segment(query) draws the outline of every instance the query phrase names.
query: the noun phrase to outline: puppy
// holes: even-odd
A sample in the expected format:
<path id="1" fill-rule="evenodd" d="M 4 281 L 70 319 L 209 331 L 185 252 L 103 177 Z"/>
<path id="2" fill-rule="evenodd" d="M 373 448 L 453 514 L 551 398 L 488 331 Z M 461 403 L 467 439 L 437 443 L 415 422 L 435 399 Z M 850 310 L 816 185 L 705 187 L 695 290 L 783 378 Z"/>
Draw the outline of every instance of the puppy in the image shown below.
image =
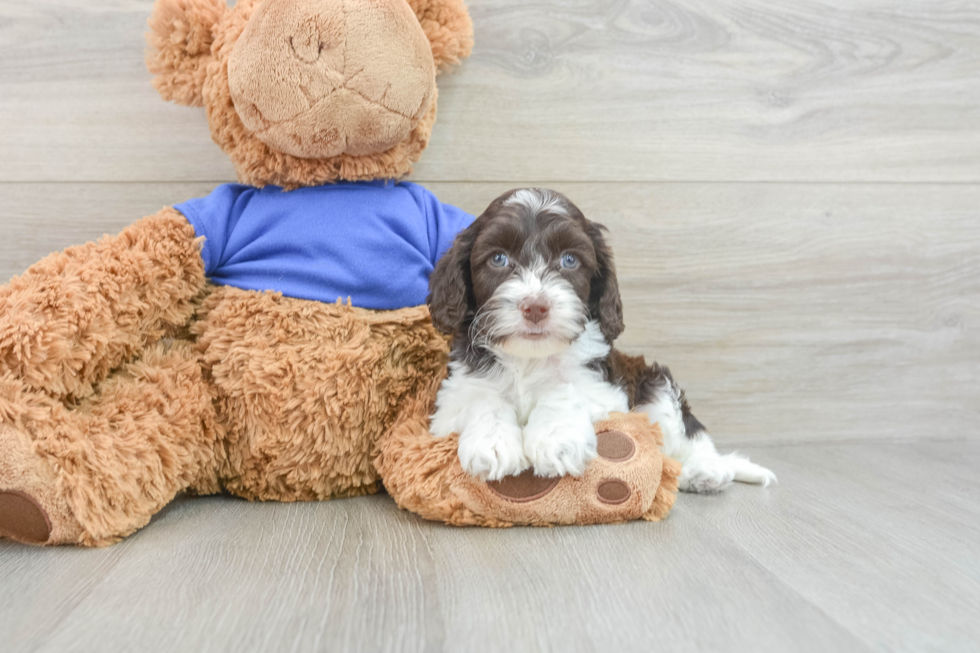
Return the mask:
<path id="1" fill-rule="evenodd" d="M 623 330 L 622 305 L 611 251 L 602 235 L 605 228 L 586 219 L 579 209 L 560 193 L 539 189 L 519 189 L 498 197 L 470 227 L 458 235 L 451 248 L 439 261 L 431 277 L 428 304 L 435 327 L 454 336 L 449 375 L 439 390 L 430 429 L 437 438 L 459 433 L 459 457 L 463 468 L 471 474 L 494 481 L 532 468 L 538 476 L 581 475 L 597 453 L 593 423 L 616 411 L 643 411 L 663 430 L 666 454 L 682 462 L 681 490 L 700 492 L 718 491 L 735 480 L 766 485 L 776 480 L 773 473 L 736 454 L 719 455 L 703 425 L 694 417 L 681 389 L 674 382 L 667 368 L 619 353 L 610 346 Z"/>

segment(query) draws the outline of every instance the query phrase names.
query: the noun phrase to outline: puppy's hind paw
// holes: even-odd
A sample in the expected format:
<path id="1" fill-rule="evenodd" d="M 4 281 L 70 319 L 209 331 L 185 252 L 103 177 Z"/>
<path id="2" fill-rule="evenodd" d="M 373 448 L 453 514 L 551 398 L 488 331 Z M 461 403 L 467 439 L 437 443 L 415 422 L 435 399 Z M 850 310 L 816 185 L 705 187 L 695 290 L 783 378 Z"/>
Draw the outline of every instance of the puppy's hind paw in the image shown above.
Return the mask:
<path id="1" fill-rule="evenodd" d="M 681 490 L 686 492 L 703 493 L 719 492 L 727 488 L 735 481 L 762 485 L 766 487 L 776 482 L 776 474 L 761 466 L 753 463 L 743 456 L 733 453 L 722 456 L 716 453 L 693 456 L 683 463 L 679 484 Z"/>
<path id="2" fill-rule="evenodd" d="M 683 463 L 682 469 L 679 481 L 679 487 L 681 491 L 696 493 L 709 493 L 722 491 L 732 484 L 735 479 L 735 471 L 732 465 L 716 454 L 712 456 L 700 456 L 692 457 Z"/>
<path id="3" fill-rule="evenodd" d="M 735 472 L 735 480 L 739 482 L 762 485 L 764 487 L 768 487 L 777 482 L 776 476 L 771 470 L 751 462 L 749 459 L 736 453 L 732 453 L 721 457 L 729 461 Z"/>

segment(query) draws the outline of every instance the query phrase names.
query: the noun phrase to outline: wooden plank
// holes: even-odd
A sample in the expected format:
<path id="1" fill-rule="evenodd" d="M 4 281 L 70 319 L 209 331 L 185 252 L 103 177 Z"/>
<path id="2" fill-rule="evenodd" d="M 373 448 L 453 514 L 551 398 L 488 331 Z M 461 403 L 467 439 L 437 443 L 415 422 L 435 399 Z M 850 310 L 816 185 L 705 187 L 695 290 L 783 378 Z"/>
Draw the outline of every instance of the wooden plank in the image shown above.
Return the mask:
<path id="1" fill-rule="evenodd" d="M 628 327 L 619 346 L 670 365 L 702 418 L 723 446 L 768 442 L 869 438 L 972 438 L 980 425 L 975 389 L 980 383 L 980 333 L 974 327 L 980 320 L 980 186 L 913 185 L 675 184 L 558 184 L 592 218 L 608 225 L 617 256 Z M 8 279 L 48 252 L 116 230 L 164 205 L 209 192 L 209 184 L 0 184 L 0 202 L 8 219 L 0 249 L 0 276 Z M 509 184 L 436 183 L 429 186 L 445 201 L 478 213 Z"/>
<path id="2" fill-rule="evenodd" d="M 154 213 L 167 206 L 210 193 L 216 185 L 211 183 L 159 184 L 93 183 L 89 184 L 47 183 L 17 184 L 0 183 L 0 208 L 4 236 L 0 241 L 0 280 L 4 281 L 19 273 L 47 254 L 109 234 L 114 234 L 140 218 Z"/>
<path id="3" fill-rule="evenodd" d="M 762 0 L 702 0 L 680 4 L 657 0 L 575 1 L 471 0 L 477 46 L 471 59 L 457 72 L 441 79 L 440 118 L 430 147 L 416 173 L 420 180 L 671 181 L 781 180 L 786 181 L 980 181 L 980 86 L 974 82 L 980 65 L 980 9 L 975 4 L 872 0 L 816 0 L 778 5 Z M 165 105 L 155 94 L 143 65 L 143 35 L 152 0 L 5 0 L 0 3 L 0 89 L 0 181 L 219 181 L 233 179 L 232 167 L 209 138 L 203 111 Z"/>
<path id="4" fill-rule="evenodd" d="M 5 63 L 0 72 L 0 181 L 116 180 L 234 180 L 233 166 L 211 140 L 203 110 L 185 108 L 163 102 L 150 84 L 151 76 L 144 66 L 144 35 L 153 0 L 9 0 L 0 2 L 0 57 Z"/>
<path id="5" fill-rule="evenodd" d="M 714 650 L 727 646 L 765 651 L 865 650 L 856 637 L 834 623 L 703 523 L 681 510 L 672 522 L 591 528 L 527 529 L 455 529 L 425 522 L 398 510 L 387 496 L 314 504 L 251 504 L 222 497 L 180 502 L 143 532 L 110 550 L 86 552 L 93 558 L 120 555 L 118 563 L 102 574 L 82 568 L 75 582 L 88 590 L 74 611 L 52 622 L 40 610 L 30 614 L 30 628 L 9 591 L 0 597 L 1 615 L 16 626 L 5 650 L 70 651 L 106 650 L 185 651 L 289 650 L 294 651 L 419 651 L 442 650 L 585 651 Z M 32 581 L 31 572 L 47 567 L 47 551 L 31 550 L 9 567 L 4 585 L 15 590 Z M 61 588 L 70 592 L 75 584 L 64 578 Z M 5 553 L 16 545 L 0 544 L 0 559 Z"/>
<path id="6" fill-rule="evenodd" d="M 3 650 L 8 652 L 35 650 L 40 643 L 89 596 L 95 587 L 104 581 L 109 571 L 125 557 L 125 547 L 96 550 L 68 547 L 41 550 L 0 539 L 0 576 L 3 580 L 3 592 L 0 596 L 0 630 L 3 634 Z"/>
<path id="7" fill-rule="evenodd" d="M 765 448 L 755 457 L 779 473 L 781 484 L 763 496 L 741 491 L 718 497 L 685 496 L 689 509 L 721 532 L 755 560 L 877 651 L 974 651 L 980 648 L 980 557 L 976 546 L 980 533 L 980 489 L 973 480 L 980 461 L 980 443 L 974 434 L 970 441 L 940 444 L 923 442 L 815 445 Z"/>
<path id="8" fill-rule="evenodd" d="M 763 447 L 756 458 L 781 473 L 781 483 L 773 489 L 740 486 L 720 496 L 681 495 L 671 516 L 663 523 L 544 529 L 456 529 L 426 522 L 398 510 L 387 496 L 304 504 L 252 504 L 226 497 L 178 500 L 141 532 L 113 548 L 40 550 L 0 541 L 0 564 L 5 590 L 0 596 L 0 624 L 6 651 L 169 650 L 221 651 L 242 649 L 379 651 L 468 650 L 561 651 L 739 650 L 774 651 L 974 651 L 980 644 L 980 629 L 973 618 L 980 606 L 980 563 L 976 551 L 980 492 L 970 480 L 980 459 L 980 441 L 962 442 L 800 444 Z"/>

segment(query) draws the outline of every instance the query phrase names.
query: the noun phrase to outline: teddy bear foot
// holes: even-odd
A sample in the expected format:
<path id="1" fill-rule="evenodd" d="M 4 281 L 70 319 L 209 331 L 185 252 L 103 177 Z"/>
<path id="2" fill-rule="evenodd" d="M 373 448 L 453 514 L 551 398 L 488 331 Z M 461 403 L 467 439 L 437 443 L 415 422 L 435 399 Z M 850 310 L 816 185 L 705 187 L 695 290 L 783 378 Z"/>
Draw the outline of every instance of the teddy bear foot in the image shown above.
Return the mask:
<path id="1" fill-rule="evenodd" d="M 472 525 L 502 527 L 521 525 L 594 524 L 623 522 L 633 520 L 659 521 L 667 516 L 675 500 L 681 465 L 661 453 L 662 435 L 657 425 L 651 425 L 645 413 L 617 414 L 594 425 L 597 436 L 597 458 L 590 462 L 582 476 L 540 477 L 530 471 L 491 482 L 465 473 L 458 458 L 458 434 L 436 439 L 428 433 L 428 404 L 420 399 L 405 419 L 380 444 L 376 464 L 388 492 L 402 508 L 415 512 L 424 518 L 462 526 Z"/>
<path id="2" fill-rule="evenodd" d="M 57 488 L 57 479 L 54 471 L 32 451 L 30 437 L 9 425 L 0 424 L 0 538 L 4 537 L 27 544 L 42 545 L 77 543 L 81 540 L 84 531 L 73 515 L 66 498 L 61 495 Z"/>
<path id="3" fill-rule="evenodd" d="M 45 544 L 50 538 L 52 528 L 50 520 L 43 508 L 34 498 L 27 494 L 16 490 L 0 490 L 0 537 L 5 537 L 29 544 Z"/>
<path id="4" fill-rule="evenodd" d="M 666 516 L 674 501 L 680 467 L 675 461 L 662 457 L 659 448 L 659 432 L 652 428 L 642 415 L 620 415 L 597 425 L 597 458 L 591 462 L 581 477 L 538 477 L 530 470 L 519 475 L 481 484 L 466 479 L 460 485 L 460 494 L 474 513 L 502 523 L 541 525 L 550 524 L 592 524 L 622 522 L 637 519 L 657 521 Z"/>
<path id="5" fill-rule="evenodd" d="M 487 483 L 490 492 L 505 503 L 486 507 L 488 513 L 500 513 L 516 523 L 602 523 L 626 521 L 643 517 L 657 488 L 656 482 L 650 483 L 651 477 L 656 480 L 660 470 L 649 466 L 657 461 L 658 456 L 648 457 L 641 456 L 631 465 L 638 452 L 637 437 L 644 434 L 632 435 L 614 427 L 597 432 L 597 459 L 590 464 L 586 474 L 581 477 L 539 477 L 531 469 L 519 475 Z"/>

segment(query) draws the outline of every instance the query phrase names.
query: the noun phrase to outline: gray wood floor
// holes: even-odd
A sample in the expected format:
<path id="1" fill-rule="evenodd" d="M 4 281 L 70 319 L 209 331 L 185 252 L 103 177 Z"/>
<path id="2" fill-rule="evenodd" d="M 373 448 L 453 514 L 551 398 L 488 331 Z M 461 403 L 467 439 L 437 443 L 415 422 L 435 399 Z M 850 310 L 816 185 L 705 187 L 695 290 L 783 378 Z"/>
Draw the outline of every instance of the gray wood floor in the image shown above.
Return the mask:
<path id="1" fill-rule="evenodd" d="M 183 650 L 533 650 L 980 651 L 980 483 L 980 130 L 980 5 L 973 1 L 823 0 L 777 3 L 760 0 L 470 0 L 478 47 L 462 69 L 440 80 L 440 119 L 416 178 L 444 199 L 476 213 L 505 188 L 539 183 L 561 189 L 613 232 L 629 324 L 620 346 L 670 364 L 722 449 L 736 446 L 778 473 L 781 483 L 770 491 L 742 486 L 719 496 L 682 496 L 667 522 L 604 527 L 498 531 L 449 529 L 398 511 L 387 496 L 305 505 L 251 504 L 223 497 L 177 501 L 138 535 L 107 550 L 38 550 L 0 541 L 0 651 Z M 135 219 L 234 179 L 231 166 L 210 139 L 203 112 L 162 103 L 142 63 L 143 35 L 152 0 L 0 0 L 0 279 L 7 279 L 50 251 L 118 230 Z"/>
<path id="2" fill-rule="evenodd" d="M 980 443 L 837 443 L 759 446 L 753 450 L 756 459 L 781 473 L 780 485 L 770 490 L 742 486 L 718 496 L 683 495 L 667 521 L 599 527 L 495 530 L 457 529 L 429 523 L 397 509 L 387 496 L 313 504 L 252 504 L 226 497 L 178 500 L 143 531 L 121 544 L 102 550 L 55 549 L 42 551 L 0 542 L 0 633 L 5 633 L 3 651 L 344 651 L 688 651 L 976 651 L 980 645 L 980 563 L 980 491 L 973 471 L 980 463 Z"/>

